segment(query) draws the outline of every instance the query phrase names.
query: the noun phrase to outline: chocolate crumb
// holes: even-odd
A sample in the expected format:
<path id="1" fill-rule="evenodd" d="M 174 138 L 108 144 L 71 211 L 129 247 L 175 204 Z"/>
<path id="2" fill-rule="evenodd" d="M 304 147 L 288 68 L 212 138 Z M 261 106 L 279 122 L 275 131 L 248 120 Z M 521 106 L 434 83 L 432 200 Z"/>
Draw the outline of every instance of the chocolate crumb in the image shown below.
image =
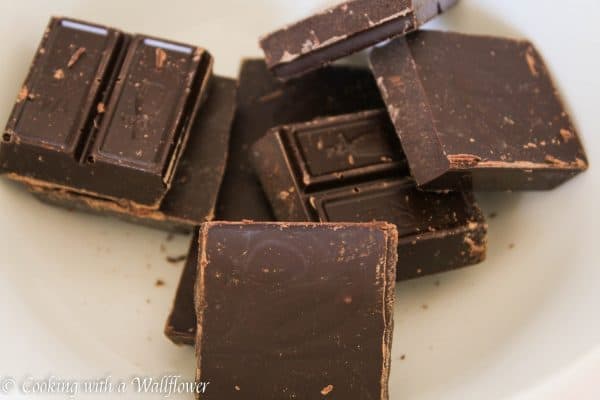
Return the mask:
<path id="1" fill-rule="evenodd" d="M 70 68 L 78 62 L 78 61 L 81 57 L 86 51 L 86 48 L 84 47 L 79 47 L 73 54 L 69 60 L 67 64 L 67 67 Z"/>
<path id="2" fill-rule="evenodd" d="M 515 248 L 515 244 L 514 243 L 510 243 L 508 246 L 509 249 L 511 249 Z"/>
<path id="3" fill-rule="evenodd" d="M 156 48 L 155 51 L 155 58 L 156 68 L 158 69 L 162 69 L 165 63 L 167 58 L 167 54 L 164 50 L 160 48 Z"/>
<path id="4" fill-rule="evenodd" d="M 186 260 L 187 256 L 187 255 L 183 254 L 185 255 L 175 256 L 167 256 L 166 258 L 167 262 L 174 264 L 182 262 Z"/>
<path id="5" fill-rule="evenodd" d="M 60 69 L 55 70 L 53 77 L 57 80 L 61 80 L 65 77 L 63 69 L 59 68 Z"/>
<path id="6" fill-rule="evenodd" d="M 560 134 L 564 142 L 567 143 L 574 138 L 574 136 L 572 132 L 570 130 L 566 129 L 561 129 L 560 132 Z"/>
<path id="7" fill-rule="evenodd" d="M 546 155 L 545 159 L 546 163 L 548 163 L 554 165 L 558 167 L 568 167 L 569 165 L 570 164 L 566 162 L 555 157 L 551 155 Z"/>
<path id="8" fill-rule="evenodd" d="M 532 47 L 529 47 L 525 55 L 528 66 L 532 75 L 532 76 L 536 77 L 540 75 L 539 74 L 537 67 L 536 62 L 534 55 L 534 51 Z"/>
<path id="9" fill-rule="evenodd" d="M 329 385 L 325 387 L 321 390 L 321 395 L 325 396 L 329 394 L 333 391 L 334 388 L 333 385 Z"/>
<path id="10" fill-rule="evenodd" d="M 420 307 L 424 310 L 428 310 L 429 306 L 426 304 L 424 304 Z"/>
<path id="11" fill-rule="evenodd" d="M 493 219 L 497 217 L 499 215 L 495 212 L 491 212 L 488 216 L 489 219 Z"/>
<path id="12" fill-rule="evenodd" d="M 406 359 L 406 355 L 404 354 L 400 356 L 400 360 L 405 360 Z"/>
<path id="13" fill-rule="evenodd" d="M 481 158 L 475 155 L 467 154 L 456 154 L 454 155 L 448 155 L 448 159 L 450 163 L 459 167 L 471 167 L 475 166 L 483 160 Z"/>
<path id="14" fill-rule="evenodd" d="M 157 279 L 155 283 L 156 288 L 157 287 L 161 287 L 165 285 L 165 282 L 161 279 Z"/>
<path id="15" fill-rule="evenodd" d="M 17 103 L 19 103 L 28 98 L 29 96 L 29 90 L 27 86 L 23 86 L 20 90 L 17 99 Z"/>

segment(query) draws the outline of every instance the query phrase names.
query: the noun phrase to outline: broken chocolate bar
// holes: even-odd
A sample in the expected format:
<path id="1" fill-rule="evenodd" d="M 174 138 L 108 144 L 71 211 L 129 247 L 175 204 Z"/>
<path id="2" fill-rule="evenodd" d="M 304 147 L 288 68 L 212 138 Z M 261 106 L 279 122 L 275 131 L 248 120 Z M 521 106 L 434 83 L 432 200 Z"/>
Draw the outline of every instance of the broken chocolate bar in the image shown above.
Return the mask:
<path id="1" fill-rule="evenodd" d="M 203 224 L 200 235 L 199 268 L 196 286 L 197 340 L 197 381 L 210 380 L 210 389 L 201 395 L 202 399 L 246 398 L 251 399 L 315 399 L 327 396 L 338 399 L 388 399 L 388 385 L 392 331 L 397 232 L 393 225 L 382 223 L 356 224 L 224 223 L 214 222 Z"/>
<path id="2" fill-rule="evenodd" d="M 134 38 L 113 29 L 67 19 L 53 19 L 41 45 L 0 147 L 0 168 L 7 176 L 25 184 L 40 200 L 68 207 L 114 215 L 126 219 L 163 228 L 191 231 L 192 227 L 214 218 L 216 201 L 224 171 L 235 101 L 235 80 L 216 77 L 209 82 L 211 58 L 204 50 L 139 35 Z M 138 204 L 142 197 L 150 202 L 159 201 L 158 207 Z M 208 92 L 210 98 L 197 109 Z M 109 52 L 114 60 L 106 59 Z M 115 159 L 111 153 L 119 153 Z"/>
<path id="3" fill-rule="evenodd" d="M 418 190 L 408 171 L 405 159 L 391 123 L 384 110 L 377 110 L 320 119 L 311 122 L 274 128 L 253 147 L 254 165 L 279 221 L 351 222 L 386 221 L 397 225 L 399 233 L 399 261 L 397 279 L 402 280 L 476 264 L 486 257 L 486 226 L 484 218 L 471 193 L 465 192 L 428 193 Z"/>
<path id="4" fill-rule="evenodd" d="M 327 67 L 286 84 L 277 82 L 269 72 L 263 60 L 246 60 L 242 64 L 240 73 L 236 116 L 231 135 L 230 151 L 224 180 L 218 200 L 216 220 L 238 221 L 243 220 L 274 221 L 270 206 L 251 165 L 249 152 L 250 146 L 274 126 L 302 121 L 320 116 L 341 114 L 384 106 L 369 70 L 340 66 Z M 165 333 L 176 344 L 195 344 L 196 317 L 193 307 L 193 286 L 189 283 L 195 280 L 197 263 L 194 255 L 198 250 L 198 243 L 193 241 L 177 292 L 173 309 L 166 323 Z"/>
<path id="5" fill-rule="evenodd" d="M 115 216 L 121 219 L 158 228 L 188 232 L 203 222 L 213 220 L 215 216 L 218 195 L 225 170 L 229 141 L 229 136 L 234 114 L 236 87 L 235 80 L 214 76 L 210 84 L 208 98 L 192 126 L 189 139 L 176 172 L 171 189 L 167 193 L 158 211 L 127 207 L 115 201 L 100 199 L 62 188 L 51 188 L 35 186 L 29 186 L 29 190 L 42 201 L 64 207 L 77 209 L 83 211 Z"/>
<path id="6" fill-rule="evenodd" d="M 374 80 L 368 70 L 349 67 L 331 67 L 308 75 L 296 81 L 285 84 L 276 81 L 268 71 L 263 60 L 247 60 L 242 63 L 239 80 L 237 110 L 231 138 L 230 157 L 234 162 L 228 164 L 223 186 L 219 201 L 219 219 L 234 220 L 250 219 L 255 220 L 272 220 L 270 208 L 250 163 L 249 150 L 251 145 L 273 127 L 283 124 L 298 122 L 317 117 L 347 113 L 375 107 L 383 104 Z"/>
<path id="7" fill-rule="evenodd" d="M 212 67 L 212 58 L 204 49 L 140 35 L 132 36 L 110 28 L 63 18 L 54 18 L 50 22 L 8 122 L 0 147 L 0 167 L 10 178 L 38 187 L 67 190 L 95 198 L 110 200 L 135 208 L 158 209 L 171 186 L 193 122 L 205 98 Z"/>
<path id="8" fill-rule="evenodd" d="M 423 24 L 455 4 L 458 0 L 353 0 L 344 2 L 334 7 L 270 34 L 261 39 L 260 44 L 264 51 L 268 66 L 277 77 L 284 79 L 295 77 L 320 67 L 326 64 L 390 38 L 415 31 Z"/>
<path id="9" fill-rule="evenodd" d="M 470 189 L 490 191 L 551 189 L 587 169 L 588 164 L 584 149 L 542 59 L 531 43 L 524 41 L 432 31 L 422 31 L 405 38 L 399 38 L 371 52 L 372 68 L 407 157 L 412 174 L 419 185 L 428 189 Z"/>

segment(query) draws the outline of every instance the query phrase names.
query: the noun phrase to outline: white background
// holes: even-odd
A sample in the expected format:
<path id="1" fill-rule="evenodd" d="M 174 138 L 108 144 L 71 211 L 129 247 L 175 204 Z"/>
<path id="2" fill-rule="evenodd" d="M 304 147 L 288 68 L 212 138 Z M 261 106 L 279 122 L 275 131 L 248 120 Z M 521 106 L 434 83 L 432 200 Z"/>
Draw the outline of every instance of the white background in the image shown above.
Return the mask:
<path id="1" fill-rule="evenodd" d="M 499 215 L 490 221 L 490 248 L 488 261 L 478 267 L 398 285 L 391 388 L 392 399 L 600 399 L 600 269 L 598 251 L 600 184 L 597 166 L 600 144 L 600 3 L 596 0 L 463 0 L 459 6 L 428 27 L 531 39 L 544 55 L 585 142 L 592 166 L 590 171 L 553 192 L 479 195 L 484 211 Z M 189 238 L 181 235 L 168 242 L 166 233 L 108 219 L 61 210 L 40 204 L 15 185 L 0 181 L 0 378 L 55 375 L 67 378 L 127 378 L 133 375 L 181 374 L 191 380 L 194 370 L 193 349 L 175 347 L 161 334 L 182 266 L 166 263 L 165 256 L 185 253 Z M 324 1 L 252 0 L 189 1 L 61 0 L 43 1 L 21 0 L 0 3 L 0 53 L 2 60 L 0 78 L 0 120 L 5 122 L 50 15 L 64 15 L 205 46 L 216 56 L 216 72 L 235 77 L 241 56 L 258 56 L 257 36 L 323 6 Z M 157 278 L 166 281 L 165 287 L 154 287 Z"/>

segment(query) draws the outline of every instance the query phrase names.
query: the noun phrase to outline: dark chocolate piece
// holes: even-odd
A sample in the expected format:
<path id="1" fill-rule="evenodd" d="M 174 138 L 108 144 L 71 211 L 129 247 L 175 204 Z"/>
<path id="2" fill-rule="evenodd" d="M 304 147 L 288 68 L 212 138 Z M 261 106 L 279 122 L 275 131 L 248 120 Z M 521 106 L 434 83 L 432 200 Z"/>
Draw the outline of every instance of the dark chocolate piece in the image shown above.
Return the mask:
<path id="1" fill-rule="evenodd" d="M 196 285 L 197 341 L 197 381 L 211 381 L 208 390 L 197 398 L 210 399 L 242 398 L 249 399 L 317 399 L 322 397 L 337 399 L 388 399 L 388 385 L 392 331 L 397 232 L 393 225 L 382 223 L 356 224 L 225 223 L 215 222 L 203 225 L 200 236 L 199 273 Z"/>
<path id="2" fill-rule="evenodd" d="M 315 120 L 311 122 L 275 128 L 253 147 L 254 164 L 278 220 L 282 221 L 351 222 L 386 221 L 397 225 L 400 237 L 398 253 L 399 259 L 397 278 L 403 280 L 440 272 L 478 263 L 486 257 L 486 226 L 484 218 L 471 193 L 465 192 L 429 193 L 418 190 L 408 171 L 403 153 L 389 118 L 383 109 Z"/>
<path id="3" fill-rule="evenodd" d="M 423 24 L 455 4 L 458 0 L 351 0 L 340 4 L 268 35 L 261 39 L 260 44 L 264 51 L 269 69 L 280 78 L 285 79 L 301 75 L 343 57 L 393 37 L 406 34 L 415 31 Z"/>
<path id="4" fill-rule="evenodd" d="M 276 81 L 268 71 L 263 60 L 247 60 L 242 63 L 239 80 L 237 110 L 231 138 L 230 158 L 219 202 L 219 218 L 227 220 L 241 220 L 246 219 L 267 221 L 273 219 L 270 208 L 250 163 L 249 150 L 251 145 L 273 127 L 284 124 L 305 121 L 316 117 L 342 114 L 377 107 L 383 104 L 376 85 L 369 71 L 363 69 L 348 67 L 330 67 L 308 75 L 296 81 L 285 84 Z"/>
<path id="5" fill-rule="evenodd" d="M 53 189 L 36 186 L 29 187 L 31 191 L 43 201 L 66 207 L 112 215 L 137 223 L 150 225 L 158 228 L 188 232 L 203 222 L 214 219 L 218 195 L 225 169 L 228 150 L 229 136 L 234 114 L 236 87 L 236 80 L 214 76 L 210 84 L 208 99 L 201 109 L 191 129 L 188 143 L 181 158 L 171 189 L 167 193 L 159 210 L 150 210 L 126 207 L 116 202 L 83 195 L 66 189 Z"/>
<path id="6" fill-rule="evenodd" d="M 176 294 L 172 310 L 167 320 L 165 327 L 165 335 L 174 343 L 178 345 L 194 345 L 196 332 L 196 317 L 193 305 L 194 297 L 194 288 L 196 283 L 198 259 L 199 235 L 198 230 L 195 230 L 190 246 L 189 250 Z"/>
<path id="7" fill-rule="evenodd" d="M 588 163 L 582 144 L 562 103 L 543 60 L 530 42 L 490 37 L 430 31 L 423 31 L 405 38 L 400 38 L 372 51 L 371 65 L 408 159 L 412 174 L 419 185 L 429 189 L 448 189 L 465 188 L 490 191 L 513 190 L 540 190 L 551 189 L 587 169 Z"/>
<path id="8" fill-rule="evenodd" d="M 252 168 L 249 154 L 251 145 L 265 134 L 272 126 L 303 121 L 320 116 L 342 114 L 370 108 L 383 107 L 379 93 L 371 74 L 367 70 L 341 66 L 328 67 L 305 76 L 297 80 L 284 84 L 275 80 L 262 60 L 247 60 L 242 63 L 239 81 L 237 112 L 231 135 L 230 151 L 225 176 L 218 201 L 216 219 L 231 221 L 241 220 L 270 221 L 274 220 L 269 203 Z M 197 242 L 192 242 L 188 259 L 179 284 L 173 310 L 167 321 L 165 331 L 166 335 L 178 344 L 195 344 L 195 314 L 193 308 L 193 287 L 188 283 L 196 278 L 196 263 L 189 260 L 197 250 Z"/>
<path id="9" fill-rule="evenodd" d="M 192 125 L 204 96 L 212 65 L 212 58 L 204 49 L 139 35 L 133 37 L 110 28 L 62 18 L 51 20 L 8 122 L 0 148 L 0 167 L 11 178 L 35 186 L 73 191 L 93 197 L 112 200 L 135 207 L 157 210 L 169 189 Z"/>

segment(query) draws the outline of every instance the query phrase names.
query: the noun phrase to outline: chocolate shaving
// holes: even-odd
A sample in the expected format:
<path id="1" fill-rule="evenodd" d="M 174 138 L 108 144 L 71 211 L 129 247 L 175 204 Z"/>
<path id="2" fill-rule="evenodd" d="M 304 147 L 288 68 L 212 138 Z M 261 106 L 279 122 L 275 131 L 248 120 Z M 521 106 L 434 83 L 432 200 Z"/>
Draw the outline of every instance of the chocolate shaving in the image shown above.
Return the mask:
<path id="1" fill-rule="evenodd" d="M 537 67 L 536 62 L 534 55 L 534 51 L 532 47 L 529 47 L 525 55 L 528 66 L 532 75 L 532 76 L 536 77 L 540 75 L 539 74 Z"/>
<path id="2" fill-rule="evenodd" d="M 545 159 L 546 163 L 551 164 L 558 167 L 568 167 L 570 164 L 551 155 L 546 155 Z"/>
<path id="3" fill-rule="evenodd" d="M 469 154 L 457 154 L 455 155 L 449 155 L 448 158 L 449 161 L 452 165 L 460 167 L 472 167 L 477 165 L 482 159 L 477 156 Z"/>
<path id="4" fill-rule="evenodd" d="M 333 385 L 329 385 L 325 387 L 320 391 L 321 395 L 325 396 L 329 394 L 333 391 L 334 388 Z"/>
<path id="5" fill-rule="evenodd" d="M 23 101 L 29 97 L 29 91 L 27 86 L 23 86 L 20 90 L 17 99 L 17 103 L 19 103 Z"/>
<path id="6" fill-rule="evenodd" d="M 560 134 L 564 142 L 567 143 L 574 138 L 574 134 L 569 130 L 567 129 L 561 129 L 560 132 Z"/>
<path id="7" fill-rule="evenodd" d="M 86 51 L 86 48 L 82 47 L 79 47 L 73 54 L 69 60 L 66 67 L 71 68 L 75 63 L 79 62 L 78 61 L 81 57 Z"/>
<path id="8" fill-rule="evenodd" d="M 156 48 L 155 51 L 155 58 L 156 68 L 158 69 L 162 69 L 165 63 L 167 58 L 167 54 L 164 50 L 160 48 Z"/>

